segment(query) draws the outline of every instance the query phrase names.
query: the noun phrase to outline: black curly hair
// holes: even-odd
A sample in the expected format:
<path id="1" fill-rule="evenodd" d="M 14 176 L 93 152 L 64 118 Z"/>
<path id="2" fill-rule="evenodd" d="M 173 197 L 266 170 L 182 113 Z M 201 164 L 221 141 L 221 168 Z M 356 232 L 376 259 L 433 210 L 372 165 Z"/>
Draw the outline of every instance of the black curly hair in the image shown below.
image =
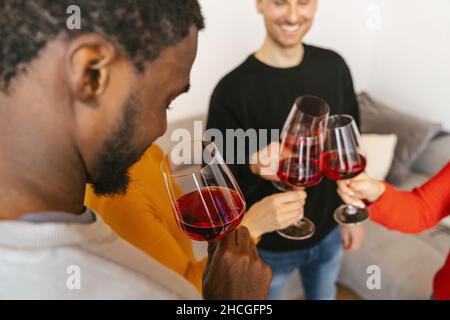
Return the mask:
<path id="1" fill-rule="evenodd" d="M 45 47 L 48 41 L 62 34 L 70 38 L 85 33 L 97 32 L 101 34 L 122 46 L 138 71 L 142 71 L 145 62 L 149 62 L 157 58 L 162 50 L 176 44 L 187 36 L 190 27 L 194 25 L 200 30 L 204 28 L 204 23 L 200 7 L 197 0 L 0 0 L 0 90 L 6 92 L 13 78 L 21 72 L 26 71 L 27 64 L 35 58 L 41 49 Z M 69 30 L 66 24 L 68 17 L 67 8 L 72 5 L 77 5 L 81 10 L 81 30 Z"/>

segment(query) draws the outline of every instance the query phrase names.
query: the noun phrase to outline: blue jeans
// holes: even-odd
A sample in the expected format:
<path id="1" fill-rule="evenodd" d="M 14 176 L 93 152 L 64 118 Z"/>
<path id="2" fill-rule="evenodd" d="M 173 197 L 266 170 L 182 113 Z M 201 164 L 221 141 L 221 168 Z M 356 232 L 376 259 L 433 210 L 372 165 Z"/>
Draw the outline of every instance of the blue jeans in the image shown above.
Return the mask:
<path id="1" fill-rule="evenodd" d="M 268 264 L 272 269 L 273 276 L 268 299 L 277 299 L 281 298 L 286 281 L 294 270 L 298 268 L 300 272 L 305 294 L 305 298 L 309 300 L 334 300 L 336 295 L 336 281 L 339 273 L 343 255 L 340 228 L 336 227 L 318 244 L 310 248 L 301 250 L 284 252 L 272 252 L 259 249 L 259 254 L 262 260 Z"/>

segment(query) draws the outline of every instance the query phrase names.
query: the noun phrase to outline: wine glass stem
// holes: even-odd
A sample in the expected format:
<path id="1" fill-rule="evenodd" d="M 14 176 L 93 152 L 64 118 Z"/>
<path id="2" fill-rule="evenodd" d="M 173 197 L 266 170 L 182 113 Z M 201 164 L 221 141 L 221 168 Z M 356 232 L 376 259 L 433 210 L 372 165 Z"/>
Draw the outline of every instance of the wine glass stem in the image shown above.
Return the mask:
<path id="1" fill-rule="evenodd" d="M 351 205 L 347 205 L 346 209 L 346 213 L 349 215 L 353 215 L 357 213 L 357 208 L 355 208 L 355 207 Z M 350 180 L 346 180 L 345 182 L 347 186 L 349 186 Z"/>

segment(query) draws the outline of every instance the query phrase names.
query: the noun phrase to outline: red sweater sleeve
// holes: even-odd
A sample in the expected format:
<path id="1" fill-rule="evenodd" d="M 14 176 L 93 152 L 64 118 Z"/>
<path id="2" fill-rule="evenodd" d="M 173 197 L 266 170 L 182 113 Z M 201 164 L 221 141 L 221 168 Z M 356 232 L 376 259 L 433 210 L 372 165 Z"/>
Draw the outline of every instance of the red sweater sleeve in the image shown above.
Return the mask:
<path id="1" fill-rule="evenodd" d="M 450 161 L 444 168 L 426 183 L 420 187 L 408 192 L 395 190 L 392 186 L 386 184 L 386 190 L 379 200 L 369 206 L 371 219 L 389 228 L 407 233 L 417 233 L 435 226 L 441 219 L 450 214 Z"/>

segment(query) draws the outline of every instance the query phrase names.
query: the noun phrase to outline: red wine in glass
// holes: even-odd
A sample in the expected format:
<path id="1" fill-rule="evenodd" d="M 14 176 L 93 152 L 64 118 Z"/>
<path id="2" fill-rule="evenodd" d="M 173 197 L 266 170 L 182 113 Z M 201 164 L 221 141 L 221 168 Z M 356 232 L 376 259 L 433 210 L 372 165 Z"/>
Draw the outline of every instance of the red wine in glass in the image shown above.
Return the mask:
<path id="1" fill-rule="evenodd" d="M 329 106 L 324 100 L 316 96 L 308 95 L 304 95 L 296 99 L 282 129 L 281 138 L 281 144 L 279 168 L 277 174 L 280 181 L 272 181 L 273 186 L 281 191 L 288 191 L 295 187 L 310 187 L 315 185 L 320 182 L 322 174 L 321 157 L 323 146 L 322 142 L 324 125 L 329 114 Z M 315 232 L 315 227 L 312 221 L 305 217 L 293 225 L 277 232 L 282 237 L 293 240 L 301 240 L 309 238 L 313 236 Z"/>
<path id="2" fill-rule="evenodd" d="M 326 101 L 325 101 L 319 97 L 311 95 L 306 95 L 296 98 L 289 114 L 282 128 L 281 139 L 282 146 L 285 150 L 289 150 L 295 157 L 298 153 L 305 152 L 299 145 L 299 137 L 313 137 L 322 135 L 324 130 L 324 125 L 329 114 L 330 108 Z M 274 180 L 272 183 L 277 190 L 284 191 L 289 191 L 293 189 L 290 186 L 279 181 Z M 308 151 L 311 155 L 316 154 L 316 159 L 319 160 L 319 155 L 321 151 L 321 145 L 317 143 L 316 148 L 308 145 Z M 279 232 L 280 235 L 284 236 L 285 235 Z"/>
<path id="3" fill-rule="evenodd" d="M 205 141 L 189 141 L 175 146 L 163 159 L 162 168 L 168 192 L 174 211 L 176 221 L 180 229 L 189 237 L 194 240 L 207 241 L 220 239 L 239 226 L 246 209 L 246 204 L 241 191 L 234 177 L 213 142 Z"/>
<path id="4" fill-rule="evenodd" d="M 366 166 L 366 160 L 364 156 L 360 154 L 357 154 L 349 156 L 344 156 L 346 155 L 340 157 L 338 151 L 330 151 L 324 153 L 323 156 L 324 173 L 329 179 L 334 180 L 342 180 L 354 178 L 360 174 L 365 170 Z"/>
<path id="5" fill-rule="evenodd" d="M 207 241 L 220 239 L 238 226 L 242 219 L 245 208 L 245 204 L 237 192 L 233 190 L 221 187 L 208 187 L 188 193 L 184 195 L 177 200 L 175 205 L 178 212 L 177 217 L 177 222 L 182 231 L 194 240 L 203 241 Z"/>
<path id="6" fill-rule="evenodd" d="M 290 188 L 300 187 L 303 188 L 315 186 L 322 180 L 322 173 L 321 156 L 323 145 L 323 135 L 308 136 L 301 132 L 294 134 L 290 133 L 286 134 L 283 140 L 280 152 L 280 159 L 277 174 L 281 184 Z M 305 217 L 293 225 L 281 230 L 276 231 L 283 237 L 297 240 L 306 239 L 312 236 L 315 231 L 315 226 L 310 220 Z"/>
<path id="7" fill-rule="evenodd" d="M 293 154 L 296 155 L 300 154 L 304 158 L 306 154 L 308 158 L 316 159 L 318 162 L 322 153 L 322 148 L 320 139 L 311 139 L 311 137 L 319 137 L 319 132 L 317 135 L 308 137 L 306 136 L 299 136 L 298 134 L 288 133 L 283 140 L 283 144 L 282 147 L 289 151 Z M 308 138 L 308 142 L 304 140 Z"/>
<path id="8" fill-rule="evenodd" d="M 316 185 L 322 180 L 321 167 L 319 160 L 316 160 L 312 158 L 301 159 L 298 157 L 291 157 L 283 159 L 280 163 L 277 174 L 281 182 L 291 187 L 311 187 Z"/>
<path id="9" fill-rule="evenodd" d="M 323 172 L 330 180 L 347 180 L 355 177 L 364 171 L 366 166 L 366 159 L 364 155 L 359 131 L 353 118 L 348 115 L 334 115 L 329 117 L 324 127 L 326 127 L 326 135 L 324 151 L 322 156 Z M 360 208 L 350 205 L 342 205 L 334 211 L 334 218 L 338 223 L 346 225 L 357 224 L 367 220 L 369 216 L 366 208 Z"/>

